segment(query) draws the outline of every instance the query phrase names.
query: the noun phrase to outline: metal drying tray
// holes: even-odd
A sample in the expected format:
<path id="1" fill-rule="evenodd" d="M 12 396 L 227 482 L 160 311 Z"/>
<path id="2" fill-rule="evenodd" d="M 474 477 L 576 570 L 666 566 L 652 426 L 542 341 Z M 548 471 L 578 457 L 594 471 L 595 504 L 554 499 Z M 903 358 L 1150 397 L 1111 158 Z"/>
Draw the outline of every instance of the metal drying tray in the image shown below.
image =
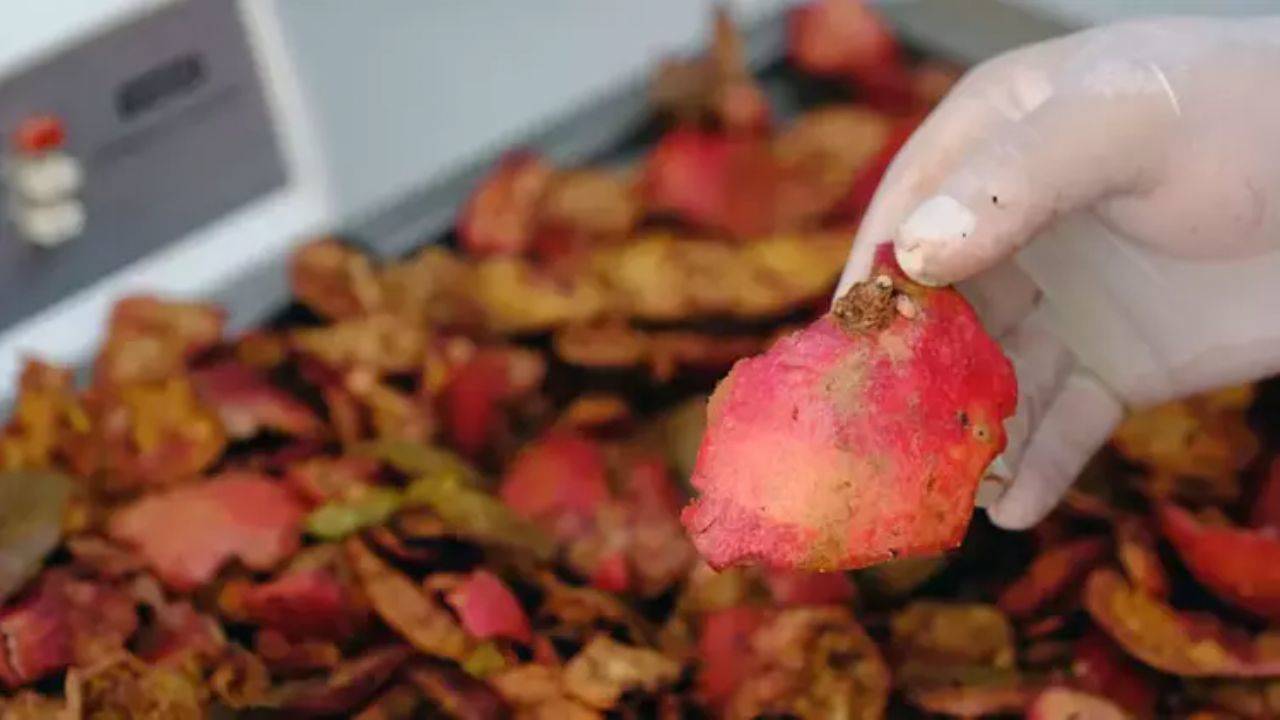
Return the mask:
<path id="1" fill-rule="evenodd" d="M 1073 27 L 1055 18 L 998 0 L 902 0 L 884 3 L 881 8 L 907 47 L 916 54 L 966 66 L 1013 47 L 1069 32 Z M 565 165 L 622 163 L 635 158 L 660 133 L 647 106 L 648 73 L 621 83 L 582 107 L 576 107 L 514 145 L 536 149 L 555 161 Z M 395 257 L 432 242 L 448 239 L 457 212 L 474 186 L 506 148 L 499 148 L 453 172 L 433 179 L 398 200 L 334 232 L 381 257 Z M 785 12 L 775 13 L 745 28 L 750 64 L 762 80 L 775 108 L 784 118 L 824 98 L 821 83 L 806 81 L 789 68 L 784 59 L 786 26 Z M 225 306 L 233 332 L 289 316 L 290 295 L 287 280 L 287 255 L 271 259 L 215 292 L 209 299 Z"/>

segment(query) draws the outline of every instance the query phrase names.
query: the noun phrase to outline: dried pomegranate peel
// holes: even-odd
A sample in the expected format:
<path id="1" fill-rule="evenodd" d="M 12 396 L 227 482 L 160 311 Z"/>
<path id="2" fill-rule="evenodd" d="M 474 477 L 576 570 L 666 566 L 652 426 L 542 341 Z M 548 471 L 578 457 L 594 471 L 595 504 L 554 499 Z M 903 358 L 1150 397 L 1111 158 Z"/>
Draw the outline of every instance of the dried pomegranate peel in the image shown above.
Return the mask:
<path id="1" fill-rule="evenodd" d="M 952 288 L 927 288 L 908 279 L 894 261 L 891 245 L 879 247 L 870 280 L 856 285 L 821 320 L 779 341 L 763 355 L 740 361 L 718 387 L 708 405 L 708 423 L 691 481 L 700 494 L 681 515 L 699 551 L 714 568 L 756 563 L 774 567 L 818 570 L 855 569 L 896 558 L 936 553 L 959 545 L 972 513 L 977 484 L 986 467 L 1006 445 L 1002 422 L 1014 412 L 1017 394 L 1013 368 L 961 295 Z"/>

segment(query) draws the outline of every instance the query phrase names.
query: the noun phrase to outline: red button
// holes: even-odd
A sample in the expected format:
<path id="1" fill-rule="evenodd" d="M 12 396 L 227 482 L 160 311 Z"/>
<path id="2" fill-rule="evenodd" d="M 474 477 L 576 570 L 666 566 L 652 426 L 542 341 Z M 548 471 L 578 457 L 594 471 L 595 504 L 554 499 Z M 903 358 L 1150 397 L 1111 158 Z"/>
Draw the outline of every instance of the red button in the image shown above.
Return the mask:
<path id="1" fill-rule="evenodd" d="M 13 142 L 16 149 L 20 152 L 27 154 L 40 154 L 60 148 L 65 141 L 66 135 L 65 128 L 61 120 L 51 115 L 40 115 L 31 117 L 23 121 L 13 134 Z"/>

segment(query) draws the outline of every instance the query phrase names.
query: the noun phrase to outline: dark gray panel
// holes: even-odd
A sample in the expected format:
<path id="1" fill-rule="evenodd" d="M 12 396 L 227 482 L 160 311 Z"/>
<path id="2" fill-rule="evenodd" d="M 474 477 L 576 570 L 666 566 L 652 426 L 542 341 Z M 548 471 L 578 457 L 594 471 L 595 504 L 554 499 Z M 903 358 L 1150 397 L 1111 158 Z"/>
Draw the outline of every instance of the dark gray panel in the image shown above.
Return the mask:
<path id="1" fill-rule="evenodd" d="M 905 41 L 926 51 L 931 55 L 969 65 L 1016 47 L 1061 35 L 1076 29 L 1063 20 L 1020 6 L 997 0 L 915 0 L 908 2 L 885 3 L 883 9 Z"/>
<path id="2" fill-rule="evenodd" d="M 285 183 L 285 170 L 251 51 L 234 0 L 184 0 L 117 28 L 0 83 L 0 137 L 6 138 L 20 121 L 34 114 L 52 113 L 62 118 L 68 130 L 68 151 L 82 162 L 85 178 L 82 197 L 87 212 L 86 233 L 58 248 L 44 249 L 26 245 L 0 211 L 0 329 Z"/>

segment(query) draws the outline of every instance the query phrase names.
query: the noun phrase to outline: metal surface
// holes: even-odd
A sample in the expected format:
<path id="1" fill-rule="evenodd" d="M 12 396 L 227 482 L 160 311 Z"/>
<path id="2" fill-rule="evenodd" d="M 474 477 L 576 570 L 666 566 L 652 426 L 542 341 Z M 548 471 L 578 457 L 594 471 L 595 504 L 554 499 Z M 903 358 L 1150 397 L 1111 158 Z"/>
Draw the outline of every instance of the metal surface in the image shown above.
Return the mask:
<path id="1" fill-rule="evenodd" d="M 51 113 L 61 117 L 68 129 L 68 151 L 82 162 L 86 178 L 82 192 L 88 218 L 85 233 L 59 248 L 43 249 L 27 244 L 0 212 L 0 329 L 5 327 L 284 184 L 284 166 L 248 42 L 234 0 L 186 0 L 125 24 L 0 83 L 0 134 L 7 138 L 9 131 L 31 114 Z"/>
<path id="2" fill-rule="evenodd" d="M 1078 28 L 1059 18 L 1042 13 L 1028 6 L 993 0 L 921 0 L 917 1 L 885 4 L 884 10 L 895 24 L 905 42 L 938 57 L 970 65 L 1015 47 L 1068 33 Z"/>

